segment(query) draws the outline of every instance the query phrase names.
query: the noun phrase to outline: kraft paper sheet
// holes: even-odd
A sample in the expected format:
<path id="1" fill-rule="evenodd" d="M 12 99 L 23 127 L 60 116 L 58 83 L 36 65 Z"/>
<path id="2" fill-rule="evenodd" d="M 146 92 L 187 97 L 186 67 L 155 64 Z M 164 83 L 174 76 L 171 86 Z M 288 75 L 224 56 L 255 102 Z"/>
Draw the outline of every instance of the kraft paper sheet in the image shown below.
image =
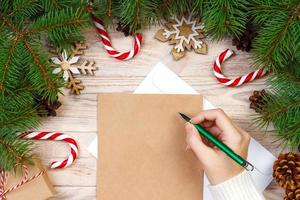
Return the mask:
<path id="1" fill-rule="evenodd" d="M 203 193 L 203 171 L 192 151 L 185 151 L 186 146 L 184 126 L 184 122 L 177 113 L 182 112 L 192 116 L 202 111 L 202 95 L 196 95 L 136 94 L 99 94 L 98 97 L 98 153 L 99 157 L 97 171 L 97 199 L 104 200 L 160 200 L 165 199 L 180 200 L 184 199 L 193 200 L 201 200 Z"/>

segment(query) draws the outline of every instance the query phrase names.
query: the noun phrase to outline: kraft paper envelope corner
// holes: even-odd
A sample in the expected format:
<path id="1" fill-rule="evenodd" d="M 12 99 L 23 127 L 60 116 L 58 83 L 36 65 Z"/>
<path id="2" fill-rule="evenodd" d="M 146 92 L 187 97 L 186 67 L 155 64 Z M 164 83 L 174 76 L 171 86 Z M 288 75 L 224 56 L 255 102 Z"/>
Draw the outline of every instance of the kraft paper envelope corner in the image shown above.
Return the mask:
<path id="1" fill-rule="evenodd" d="M 174 73 L 169 69 L 161 63 L 156 64 L 151 71 L 138 87 L 136 89 L 133 93 L 156 94 L 197 94 L 199 93 L 181 79 Z M 262 191 L 269 185 L 272 180 L 272 167 L 273 163 L 276 159 L 273 155 L 254 139 L 252 138 L 250 143 L 248 156 L 248 160 L 256 165 L 257 168 L 264 172 L 264 174 L 255 171 L 251 174 L 257 188 Z M 209 190 L 205 186 L 209 184 L 208 180 L 206 176 L 204 176 L 204 200 L 209 200 L 213 199 L 211 195 Z M 97 158 L 97 138 L 95 138 L 88 148 L 89 152 Z M 217 108 L 204 98 L 203 99 L 203 108 L 204 110 Z"/>
<path id="2" fill-rule="evenodd" d="M 48 199 L 56 195 L 56 192 L 48 177 L 47 173 L 44 174 L 25 184 L 21 187 L 7 194 L 6 196 L 8 200 L 25 200 L 23 199 L 37 200 Z M 40 160 L 36 157 L 34 157 L 33 161 L 36 165 L 29 165 L 28 167 L 28 171 L 29 177 L 30 177 L 36 174 L 42 170 L 43 170 L 43 167 Z M 19 183 L 23 176 L 18 170 L 17 174 L 9 176 L 7 184 L 7 188 L 9 188 Z"/>
<path id="3" fill-rule="evenodd" d="M 99 158 L 97 164 L 97 198 L 104 200 L 122 200 L 126 199 L 137 200 L 154 200 L 167 199 L 180 200 L 184 199 L 195 200 L 201 200 L 203 196 L 203 171 L 195 155 L 191 152 L 185 151 L 186 145 L 185 141 L 184 126 L 185 122 L 179 117 L 178 110 L 190 115 L 194 115 L 202 110 L 202 96 L 193 94 L 188 95 L 174 94 L 135 94 L 113 93 L 98 94 L 98 122 L 99 132 L 98 139 L 99 147 L 98 145 Z"/>

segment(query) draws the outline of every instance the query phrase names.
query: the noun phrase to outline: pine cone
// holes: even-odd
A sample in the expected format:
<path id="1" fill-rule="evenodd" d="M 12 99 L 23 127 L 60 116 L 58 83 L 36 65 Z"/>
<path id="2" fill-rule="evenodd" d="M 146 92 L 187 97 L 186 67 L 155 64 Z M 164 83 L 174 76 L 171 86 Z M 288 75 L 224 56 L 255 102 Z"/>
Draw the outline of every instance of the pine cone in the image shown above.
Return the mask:
<path id="1" fill-rule="evenodd" d="M 36 98 L 37 110 L 39 115 L 42 116 L 56 116 L 56 110 L 63 104 L 57 100 L 51 103 L 47 101 L 47 100 L 40 96 L 37 96 Z"/>
<path id="2" fill-rule="evenodd" d="M 239 37 L 237 37 L 233 38 L 232 43 L 232 45 L 236 46 L 238 50 L 246 51 L 249 52 L 252 47 L 252 41 L 257 35 L 256 31 L 250 23 L 249 22 L 246 26 L 246 29 L 243 34 Z"/>
<path id="3" fill-rule="evenodd" d="M 126 37 L 130 35 L 132 35 L 132 33 L 130 31 L 129 27 L 127 26 L 122 25 L 121 21 L 120 23 L 119 21 L 116 29 L 116 30 L 120 32 L 123 32 Z"/>
<path id="4" fill-rule="evenodd" d="M 286 190 L 286 197 L 285 195 L 284 200 L 300 200 L 300 188 L 297 188 L 293 190 Z"/>
<path id="5" fill-rule="evenodd" d="M 299 190 L 300 186 L 300 155 L 291 152 L 284 154 L 280 154 L 278 158 L 274 163 L 273 168 L 273 176 L 279 186 L 287 190 L 292 190 L 294 191 L 297 187 Z"/>
<path id="6" fill-rule="evenodd" d="M 258 113 L 260 113 L 262 110 L 266 102 L 265 98 L 263 98 L 267 96 L 267 95 L 266 91 L 264 89 L 260 91 L 254 91 L 252 95 L 249 97 L 250 103 L 251 101 L 250 106 L 250 108 L 255 110 Z"/>

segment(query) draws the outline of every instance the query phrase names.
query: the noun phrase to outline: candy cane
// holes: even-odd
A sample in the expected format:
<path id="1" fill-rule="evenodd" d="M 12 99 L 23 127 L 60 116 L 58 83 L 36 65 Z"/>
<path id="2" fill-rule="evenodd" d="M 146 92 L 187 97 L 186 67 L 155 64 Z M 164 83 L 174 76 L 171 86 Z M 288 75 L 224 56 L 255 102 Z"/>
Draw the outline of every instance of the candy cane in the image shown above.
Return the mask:
<path id="1" fill-rule="evenodd" d="M 67 142 L 69 145 L 71 149 L 71 153 L 68 157 L 68 158 L 62 161 L 58 161 L 52 162 L 50 168 L 54 169 L 61 168 L 65 168 L 69 166 L 73 163 L 76 158 L 78 154 L 78 146 L 76 141 L 72 138 L 62 133 L 54 132 L 44 132 L 30 131 L 32 132 L 27 132 L 20 135 L 20 137 L 24 139 L 43 140 L 62 141 Z"/>
<path id="2" fill-rule="evenodd" d="M 120 60 L 128 60 L 132 58 L 140 51 L 142 40 L 142 35 L 139 33 L 136 34 L 134 42 L 134 48 L 131 50 L 127 52 L 122 53 L 118 51 L 115 50 L 112 46 L 109 35 L 108 34 L 104 27 L 104 22 L 100 19 L 95 16 L 96 15 L 91 14 L 94 24 L 101 38 L 105 48 L 107 51 L 109 55 Z"/>
<path id="3" fill-rule="evenodd" d="M 225 51 L 221 53 L 215 61 L 213 67 L 213 72 L 218 81 L 222 84 L 231 87 L 233 87 L 242 85 L 246 83 L 262 77 L 263 76 L 267 73 L 267 70 L 264 68 L 259 69 L 255 71 L 249 73 L 245 75 L 232 79 L 230 79 L 224 76 L 221 69 L 221 64 L 232 55 L 235 53 L 232 50 L 228 49 L 225 50 Z"/>

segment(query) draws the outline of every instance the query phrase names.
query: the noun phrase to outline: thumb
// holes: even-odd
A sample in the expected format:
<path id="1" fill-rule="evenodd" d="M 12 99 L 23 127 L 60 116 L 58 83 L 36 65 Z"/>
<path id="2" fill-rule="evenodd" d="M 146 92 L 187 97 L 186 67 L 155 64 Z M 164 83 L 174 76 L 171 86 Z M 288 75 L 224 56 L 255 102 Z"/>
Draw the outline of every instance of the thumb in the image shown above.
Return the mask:
<path id="1" fill-rule="evenodd" d="M 186 131 L 186 139 L 187 145 L 191 148 L 198 158 L 202 163 L 205 163 L 205 160 L 210 157 L 211 154 L 215 153 L 212 149 L 205 144 L 203 142 L 199 134 L 199 133 L 194 126 L 190 123 L 186 123 L 185 127 Z"/>

